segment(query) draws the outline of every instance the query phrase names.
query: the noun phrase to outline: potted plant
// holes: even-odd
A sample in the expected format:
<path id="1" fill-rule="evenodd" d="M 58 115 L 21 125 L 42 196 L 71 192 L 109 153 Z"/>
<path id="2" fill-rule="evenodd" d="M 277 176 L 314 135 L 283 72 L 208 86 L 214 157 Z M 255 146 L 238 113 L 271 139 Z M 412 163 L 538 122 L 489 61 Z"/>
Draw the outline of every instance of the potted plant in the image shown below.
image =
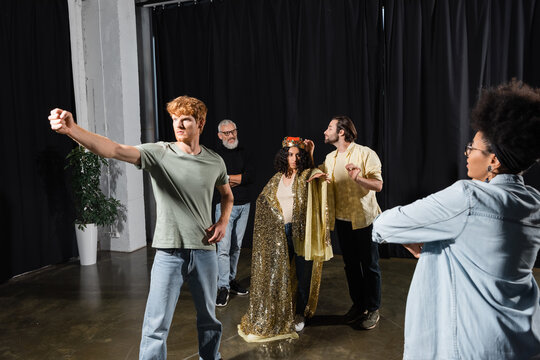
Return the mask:
<path id="1" fill-rule="evenodd" d="M 100 189 L 101 165 L 108 166 L 107 160 L 87 150 L 82 146 L 78 145 L 66 157 L 68 163 L 65 167 L 71 169 L 72 176 L 71 180 L 73 192 L 75 209 L 75 221 L 77 241 L 81 265 L 91 265 L 96 263 L 97 245 L 97 226 L 103 226 L 112 225 L 117 218 L 119 209 L 123 206 L 118 200 L 113 198 L 107 198 Z"/>

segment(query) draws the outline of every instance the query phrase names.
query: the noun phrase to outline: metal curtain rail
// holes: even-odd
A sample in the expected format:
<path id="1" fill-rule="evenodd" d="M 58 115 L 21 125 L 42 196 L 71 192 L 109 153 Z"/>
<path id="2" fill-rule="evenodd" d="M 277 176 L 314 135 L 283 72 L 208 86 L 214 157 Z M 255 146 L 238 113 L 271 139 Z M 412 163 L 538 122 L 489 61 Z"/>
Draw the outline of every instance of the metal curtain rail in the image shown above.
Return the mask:
<path id="1" fill-rule="evenodd" d="M 212 2 L 215 0 L 148 0 L 146 1 L 141 1 L 137 3 L 136 4 L 137 7 L 154 7 L 172 5 L 177 4 L 178 6 L 183 5 L 195 5 L 199 3 L 203 3 Z"/>

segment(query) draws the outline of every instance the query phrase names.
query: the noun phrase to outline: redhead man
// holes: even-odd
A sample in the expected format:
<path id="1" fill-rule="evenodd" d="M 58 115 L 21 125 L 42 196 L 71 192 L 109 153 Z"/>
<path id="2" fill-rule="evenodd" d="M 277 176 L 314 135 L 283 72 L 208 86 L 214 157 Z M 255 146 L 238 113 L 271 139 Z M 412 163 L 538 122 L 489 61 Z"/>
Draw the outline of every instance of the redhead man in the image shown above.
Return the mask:
<path id="1" fill-rule="evenodd" d="M 158 215 L 152 246 L 157 249 L 152 269 L 150 287 L 143 324 L 139 359 L 165 359 L 167 355 L 166 341 L 182 284 L 187 280 L 196 307 L 200 359 L 220 359 L 219 348 L 222 330 L 221 323 L 215 318 L 215 293 L 217 278 L 217 259 L 215 245 L 224 236 L 232 207 L 233 199 L 224 162 L 216 153 L 199 144 L 199 139 L 205 125 L 207 109 L 203 101 L 187 96 L 180 96 L 167 104 L 167 109 L 172 119 L 176 142 L 164 142 L 150 143 L 133 146 L 119 144 L 105 137 L 89 132 L 76 124 L 71 113 L 61 109 L 52 109 L 49 119 L 52 130 L 67 135 L 95 154 L 131 163 L 150 174 Z M 221 194 L 221 217 L 212 225 L 211 206 L 214 186 Z"/>

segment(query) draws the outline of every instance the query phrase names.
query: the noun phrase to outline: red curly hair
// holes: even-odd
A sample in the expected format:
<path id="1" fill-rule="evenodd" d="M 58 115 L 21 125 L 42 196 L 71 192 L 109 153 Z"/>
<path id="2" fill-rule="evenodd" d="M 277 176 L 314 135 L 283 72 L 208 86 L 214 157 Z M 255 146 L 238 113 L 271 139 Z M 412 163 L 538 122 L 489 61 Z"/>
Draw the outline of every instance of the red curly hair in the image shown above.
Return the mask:
<path id="1" fill-rule="evenodd" d="M 180 116 L 182 115 L 193 116 L 199 125 L 202 133 L 203 128 L 205 124 L 207 112 L 207 108 L 205 104 L 200 100 L 196 98 L 185 95 L 184 96 L 180 96 L 171 101 L 167 105 L 167 110 L 170 115 Z"/>

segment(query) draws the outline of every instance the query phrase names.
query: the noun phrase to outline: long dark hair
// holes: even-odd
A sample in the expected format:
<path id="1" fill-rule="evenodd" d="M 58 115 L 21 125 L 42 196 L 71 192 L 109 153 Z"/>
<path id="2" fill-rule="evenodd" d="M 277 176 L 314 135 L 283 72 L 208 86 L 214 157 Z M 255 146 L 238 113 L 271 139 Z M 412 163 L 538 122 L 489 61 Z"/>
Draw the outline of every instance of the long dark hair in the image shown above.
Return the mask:
<path id="1" fill-rule="evenodd" d="M 284 147 L 279 150 L 275 156 L 274 161 L 274 167 L 277 172 L 281 172 L 287 176 L 289 168 L 288 165 L 288 155 L 289 147 Z M 301 173 L 304 169 L 314 168 L 313 164 L 309 155 L 305 149 L 298 148 L 299 152 L 299 158 L 296 164 L 298 173 Z"/>

